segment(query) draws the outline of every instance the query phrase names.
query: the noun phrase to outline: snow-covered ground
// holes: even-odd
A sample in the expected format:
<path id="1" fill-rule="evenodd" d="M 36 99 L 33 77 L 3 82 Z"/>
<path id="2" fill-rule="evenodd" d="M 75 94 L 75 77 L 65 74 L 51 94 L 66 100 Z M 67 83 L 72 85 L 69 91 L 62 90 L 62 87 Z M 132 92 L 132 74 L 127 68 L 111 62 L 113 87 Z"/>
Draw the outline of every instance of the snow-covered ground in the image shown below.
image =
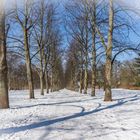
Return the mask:
<path id="1" fill-rule="evenodd" d="M 53 93 L 43 96 L 39 95 L 39 91 L 35 90 L 36 98 L 35 100 L 28 100 L 28 91 L 10 91 L 10 104 L 11 108 L 6 110 L 0 110 L 0 140 L 127 140 L 140 140 L 140 91 L 134 91 L 119 89 L 114 89 L 113 94 L 114 102 L 103 102 L 103 91 L 97 91 L 97 97 L 90 97 L 90 95 L 82 95 L 78 93 L 64 89 L 58 92 Z"/>

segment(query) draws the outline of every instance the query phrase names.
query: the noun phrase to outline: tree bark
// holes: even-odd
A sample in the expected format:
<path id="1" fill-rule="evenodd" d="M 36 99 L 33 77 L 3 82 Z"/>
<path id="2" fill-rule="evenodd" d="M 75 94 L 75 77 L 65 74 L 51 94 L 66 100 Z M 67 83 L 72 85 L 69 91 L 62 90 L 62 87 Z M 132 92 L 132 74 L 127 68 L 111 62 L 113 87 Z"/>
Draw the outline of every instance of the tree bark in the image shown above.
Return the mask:
<path id="1" fill-rule="evenodd" d="M 40 83 L 41 95 L 44 95 L 44 77 L 43 74 L 44 76 L 43 71 L 43 51 L 45 50 L 41 49 L 41 47 L 38 48 L 42 50 L 38 51 L 40 52 Z"/>
<path id="2" fill-rule="evenodd" d="M 88 14 L 87 12 L 85 19 L 86 24 L 85 22 L 86 26 L 85 24 L 86 38 L 86 40 L 85 45 L 86 43 L 85 48 L 85 68 L 84 81 L 84 94 L 87 94 L 88 82 L 88 46 L 89 48 L 88 43 L 89 32 L 87 31 L 89 31 L 88 28 Z"/>
<path id="3" fill-rule="evenodd" d="M 51 74 L 51 92 L 55 91 L 54 90 L 54 84 L 53 86 L 54 82 L 53 71 Z"/>
<path id="4" fill-rule="evenodd" d="M 112 95 L 111 86 L 112 82 L 111 84 L 112 74 L 112 46 L 113 48 L 112 44 L 113 45 L 112 41 L 113 37 L 113 23 L 114 19 L 113 4 L 113 0 L 110 0 L 109 5 L 109 25 L 108 40 L 108 45 L 106 51 L 106 57 L 105 72 L 105 81 L 106 79 L 105 83 L 106 81 L 105 90 L 105 94 L 104 101 L 112 101 Z"/>
<path id="5" fill-rule="evenodd" d="M 87 94 L 88 81 L 88 76 L 87 65 L 85 69 L 84 80 L 84 94 Z"/>
<path id="6" fill-rule="evenodd" d="M 46 82 L 46 93 L 49 94 L 49 79 L 48 72 L 49 71 L 45 70 L 45 74 Z"/>
<path id="7" fill-rule="evenodd" d="M 83 85 L 83 68 L 81 68 L 80 73 L 80 88 L 79 89 L 80 93 L 82 93 Z"/>
<path id="8" fill-rule="evenodd" d="M 96 80 L 96 53 L 95 44 L 93 44 L 92 47 L 93 47 L 92 58 L 93 59 L 92 66 L 92 87 L 91 96 L 95 96 Z"/>
<path id="9" fill-rule="evenodd" d="M 34 99 L 35 97 L 34 98 L 34 93 L 33 78 L 31 64 L 30 54 L 28 40 L 28 33 L 26 29 L 24 31 L 24 42 L 25 46 L 24 44 L 25 50 L 25 54 L 26 64 L 27 74 L 28 84 L 30 95 L 30 99 Z"/>
<path id="10" fill-rule="evenodd" d="M 92 87 L 91 96 L 95 96 L 96 81 L 96 53 L 95 38 L 95 31 L 96 17 L 96 4 L 94 1 L 94 5 L 93 9 L 94 11 L 93 16 L 93 20 L 92 18 L 93 22 L 92 27 L 93 25 L 92 32 Z"/>
<path id="11" fill-rule="evenodd" d="M 44 95 L 44 83 L 43 70 L 40 70 L 40 83 L 41 95 Z"/>
<path id="12" fill-rule="evenodd" d="M 3 6 L 0 9 L 0 109 L 2 109 L 9 108 L 9 104 L 8 91 L 8 81 L 7 77 L 8 71 L 7 65 L 6 54 L 6 42 L 5 27 L 5 16 Z"/>

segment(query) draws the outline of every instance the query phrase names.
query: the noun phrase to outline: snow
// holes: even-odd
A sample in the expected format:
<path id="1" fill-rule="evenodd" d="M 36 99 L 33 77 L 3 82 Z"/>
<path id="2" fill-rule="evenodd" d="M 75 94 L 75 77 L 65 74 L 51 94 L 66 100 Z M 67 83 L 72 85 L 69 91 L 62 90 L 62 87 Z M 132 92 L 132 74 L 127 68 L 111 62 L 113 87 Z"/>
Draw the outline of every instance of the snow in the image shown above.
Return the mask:
<path id="1" fill-rule="evenodd" d="M 28 91 L 10 91 L 10 104 L 11 108 L 4 110 L 0 110 L 0 140 L 126 140 L 140 140 L 140 91 L 135 91 L 120 89 L 113 89 L 113 102 L 103 102 L 103 90 L 97 90 L 97 97 L 92 97 L 89 95 L 85 95 L 65 89 L 61 90 L 61 91 L 48 94 L 42 97 L 39 93 L 39 89 L 35 91 L 36 99 L 32 100 L 28 99 Z"/>

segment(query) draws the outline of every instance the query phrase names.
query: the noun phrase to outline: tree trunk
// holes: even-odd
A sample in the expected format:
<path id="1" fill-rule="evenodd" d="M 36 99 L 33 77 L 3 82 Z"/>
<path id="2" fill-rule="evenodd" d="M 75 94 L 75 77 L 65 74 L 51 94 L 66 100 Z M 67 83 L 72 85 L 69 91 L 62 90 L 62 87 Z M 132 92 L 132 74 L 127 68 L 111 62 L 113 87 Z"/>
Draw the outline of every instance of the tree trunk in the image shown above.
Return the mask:
<path id="1" fill-rule="evenodd" d="M 41 95 L 44 95 L 44 83 L 43 70 L 40 70 L 40 83 Z"/>
<path id="2" fill-rule="evenodd" d="M 0 109 L 9 108 L 8 90 L 8 81 L 7 77 L 8 71 L 7 65 L 6 54 L 6 43 L 5 28 L 5 19 L 3 5 L 0 9 Z"/>
<path id="3" fill-rule="evenodd" d="M 83 85 L 83 68 L 81 68 L 80 73 L 80 88 L 79 89 L 80 93 L 82 93 Z"/>
<path id="4" fill-rule="evenodd" d="M 92 31 L 92 87 L 91 96 L 95 96 L 96 81 L 96 53 L 95 38 L 95 32 L 96 18 L 96 4 L 94 1 L 94 6 L 93 7 L 94 13 L 92 21 L 93 19 L 92 23 L 93 21 L 92 26 L 93 26 Z"/>
<path id="5" fill-rule="evenodd" d="M 105 96 L 104 101 L 112 101 L 112 97 L 111 84 L 111 79 L 112 75 L 111 77 L 112 73 L 112 68 L 110 67 L 112 67 L 110 58 L 107 58 L 109 57 L 109 53 L 107 57 L 106 59 L 108 60 L 106 60 L 105 71 Z"/>
<path id="6" fill-rule="evenodd" d="M 84 80 L 84 94 L 87 94 L 87 90 L 88 82 L 88 78 L 87 67 L 87 65 L 85 69 Z"/>
<path id="7" fill-rule="evenodd" d="M 41 95 L 44 95 L 44 77 L 43 74 L 44 76 L 43 71 L 43 52 L 44 50 L 40 48 L 42 47 L 39 47 L 40 52 L 39 50 L 40 54 L 40 83 Z M 41 50 L 40 51 L 40 49 L 41 49 Z"/>
<path id="8" fill-rule="evenodd" d="M 93 57 L 92 70 L 92 87 L 91 96 L 95 96 L 96 80 L 96 54 L 95 45 L 93 49 L 93 55 L 92 53 Z"/>
<path id="9" fill-rule="evenodd" d="M 85 52 L 85 68 L 84 81 L 84 94 L 87 94 L 88 82 L 88 39 L 89 35 L 88 24 L 88 15 L 87 13 L 85 18 L 86 24 L 86 28 L 85 26 L 86 30 L 85 28 L 86 32 L 86 39 Z"/>
<path id="10" fill-rule="evenodd" d="M 111 86 L 112 82 L 111 84 L 112 74 L 112 47 L 113 43 L 112 45 L 113 31 L 113 23 L 114 19 L 113 4 L 113 0 L 110 0 L 109 5 L 109 25 L 108 40 L 108 45 L 106 51 L 106 57 L 105 72 L 105 81 L 106 79 L 105 83 L 106 81 L 105 92 L 105 96 L 104 101 L 112 101 L 112 95 Z"/>
<path id="11" fill-rule="evenodd" d="M 28 34 L 26 29 L 25 28 L 24 35 L 24 40 L 25 46 L 24 44 L 25 50 L 25 55 L 26 63 L 27 75 L 28 83 L 30 94 L 30 99 L 36 98 L 34 97 L 34 93 L 33 78 L 31 64 L 30 54 L 28 40 Z"/>
<path id="12" fill-rule="evenodd" d="M 53 71 L 51 74 L 51 92 L 53 92 L 54 84 L 53 86 L 54 81 L 53 76 Z"/>
<path id="13" fill-rule="evenodd" d="M 46 83 L 46 92 L 48 95 L 49 91 L 49 80 L 48 71 L 46 69 L 45 73 Z"/>

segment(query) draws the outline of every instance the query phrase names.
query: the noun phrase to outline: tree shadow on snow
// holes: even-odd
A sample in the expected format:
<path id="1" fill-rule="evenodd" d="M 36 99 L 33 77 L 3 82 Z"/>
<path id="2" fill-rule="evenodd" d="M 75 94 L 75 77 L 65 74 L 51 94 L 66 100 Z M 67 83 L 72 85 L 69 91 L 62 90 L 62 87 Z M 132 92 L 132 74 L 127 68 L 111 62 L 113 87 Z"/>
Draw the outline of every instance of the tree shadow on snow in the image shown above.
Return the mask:
<path id="1" fill-rule="evenodd" d="M 77 103 L 89 101 L 95 100 L 100 98 L 98 97 L 99 98 L 94 98 L 90 99 L 92 98 L 83 100 L 67 101 L 57 102 L 55 102 L 44 104 L 46 103 L 38 104 L 31 105 L 23 106 L 19 106 L 11 108 L 12 109 L 24 109 L 38 106 L 44 106 L 57 105 L 66 104 L 73 103 Z"/>
<path id="2" fill-rule="evenodd" d="M 40 128 L 45 126 L 49 126 L 54 124 L 59 123 L 73 119 L 82 117 L 92 114 L 108 109 L 112 109 L 116 107 L 120 106 L 128 102 L 132 102 L 136 101 L 140 99 L 140 97 L 136 96 L 131 97 L 125 98 L 125 100 L 123 99 L 118 99 L 117 103 L 113 104 L 114 105 L 109 105 L 105 107 L 102 107 L 101 109 L 101 104 L 98 104 L 97 108 L 94 109 L 90 111 L 85 111 L 82 106 L 81 109 L 82 107 L 82 111 L 79 113 L 78 113 L 71 115 L 58 118 L 50 120 L 46 120 L 41 122 L 38 122 L 36 123 L 23 126 L 15 127 L 8 128 L 4 129 L 0 129 L 0 133 L 15 133 L 23 131 L 35 129 Z"/>

